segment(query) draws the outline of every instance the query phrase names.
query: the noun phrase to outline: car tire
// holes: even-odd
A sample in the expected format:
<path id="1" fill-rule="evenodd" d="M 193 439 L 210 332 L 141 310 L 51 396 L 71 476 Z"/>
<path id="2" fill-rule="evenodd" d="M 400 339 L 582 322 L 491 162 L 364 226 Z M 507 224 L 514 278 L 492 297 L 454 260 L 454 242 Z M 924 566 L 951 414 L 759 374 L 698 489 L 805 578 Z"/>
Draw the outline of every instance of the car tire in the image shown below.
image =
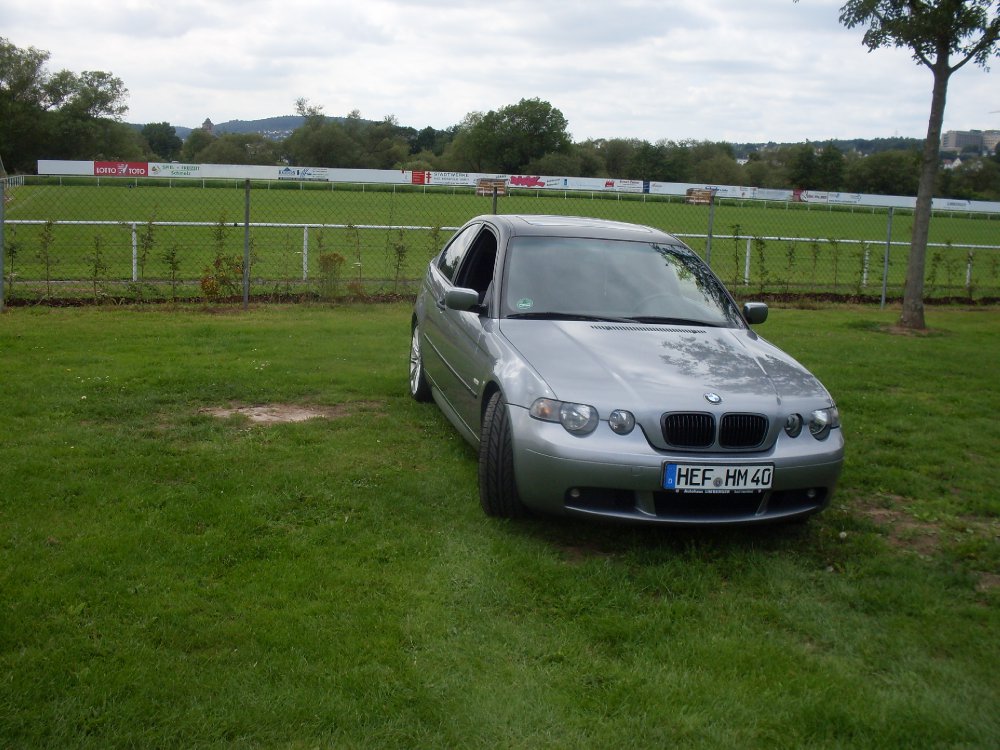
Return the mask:
<path id="1" fill-rule="evenodd" d="M 431 400 L 431 391 L 424 372 L 419 335 L 419 325 L 413 326 L 411 338 L 409 384 L 410 394 L 413 399 L 419 402 L 427 402 Z"/>
<path id="2" fill-rule="evenodd" d="M 503 518 L 519 518 L 527 515 L 527 510 L 520 500 L 515 481 L 510 420 L 507 406 L 500 392 L 496 392 L 490 397 L 484 414 L 479 451 L 479 483 L 480 501 L 483 511 L 489 516 Z"/>

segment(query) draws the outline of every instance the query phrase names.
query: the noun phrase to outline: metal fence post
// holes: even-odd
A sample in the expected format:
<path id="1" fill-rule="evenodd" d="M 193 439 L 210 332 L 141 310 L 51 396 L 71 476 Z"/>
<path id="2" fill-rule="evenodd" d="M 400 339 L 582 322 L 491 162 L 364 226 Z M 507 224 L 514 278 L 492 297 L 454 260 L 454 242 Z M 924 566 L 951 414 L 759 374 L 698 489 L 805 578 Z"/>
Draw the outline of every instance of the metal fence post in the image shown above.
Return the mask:
<path id="1" fill-rule="evenodd" d="M 133 283 L 138 282 L 138 253 L 137 230 L 137 225 L 133 222 L 131 225 L 131 236 L 132 258 L 132 279 Z"/>
<path id="2" fill-rule="evenodd" d="M 748 286 L 750 282 L 751 247 L 752 242 L 752 238 L 748 237 L 746 243 L 745 260 L 744 267 L 743 284 Z"/>
<path id="3" fill-rule="evenodd" d="M 889 265 L 889 256 L 892 238 L 893 207 L 888 207 L 887 234 L 884 258 L 883 276 L 880 309 L 884 309 L 886 301 L 887 287 L 887 281 Z"/>
<path id="4" fill-rule="evenodd" d="M 243 284 L 243 309 L 247 310 L 249 299 L 250 271 L 250 216 L 251 194 L 251 183 L 249 179 L 245 179 L 245 211 L 244 234 Z"/>
<path id="5" fill-rule="evenodd" d="M 710 191 L 709 204 L 709 214 L 707 234 L 706 240 L 705 259 L 706 264 L 711 268 L 711 253 L 714 222 L 715 206 L 715 191 Z"/>
<path id="6" fill-rule="evenodd" d="M 0 312 L 4 311 L 5 297 L 5 283 L 4 266 L 6 250 L 5 239 L 5 210 L 6 188 L 6 179 L 0 182 Z"/>
<path id="7" fill-rule="evenodd" d="M 308 264 L 309 242 L 309 225 L 303 227 L 302 261 L 302 281 L 304 282 L 308 281 Z"/>

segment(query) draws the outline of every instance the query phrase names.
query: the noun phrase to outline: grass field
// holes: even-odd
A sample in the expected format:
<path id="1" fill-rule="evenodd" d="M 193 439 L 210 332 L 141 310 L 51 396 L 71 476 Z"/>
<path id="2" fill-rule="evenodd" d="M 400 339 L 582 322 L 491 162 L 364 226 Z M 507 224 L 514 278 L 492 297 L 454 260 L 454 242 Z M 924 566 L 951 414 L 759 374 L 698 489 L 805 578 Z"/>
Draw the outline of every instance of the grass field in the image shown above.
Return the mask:
<path id="1" fill-rule="evenodd" d="M 847 466 L 832 508 L 803 527 L 744 530 L 637 529 L 544 519 L 509 524 L 484 518 L 477 504 L 475 455 L 432 406 L 414 404 L 406 394 L 409 307 L 405 306 L 269 306 L 242 313 L 227 308 L 13 309 L 0 316 L 0 747 L 511 747 L 980 748 L 1000 746 L 1000 650 L 1000 492 L 997 370 L 1000 360 L 998 310 L 931 309 L 927 336 L 896 335 L 888 329 L 897 311 L 776 309 L 760 331 L 815 371 L 839 401 L 848 447 Z M 291 407 L 309 407 L 320 415 L 307 421 L 268 424 L 210 411 L 252 405 L 294 416 Z"/>
<path id="2" fill-rule="evenodd" d="M 39 184 L 13 188 L 6 213 L 8 295 L 33 298 L 67 296 L 203 296 L 199 281 L 206 276 L 240 277 L 244 238 L 245 194 L 243 188 L 156 187 L 103 180 L 100 186 Z M 252 276 L 255 295 L 308 290 L 334 297 L 343 295 L 352 281 L 365 291 L 397 291 L 421 275 L 428 258 L 470 217 L 491 211 L 491 199 L 456 190 L 433 192 L 313 185 L 301 190 L 257 185 L 251 191 Z M 750 293 L 831 293 L 880 296 L 888 213 L 869 209 L 842 210 L 787 204 L 725 201 L 715 208 L 711 265 L 725 281 Z M 1000 216 L 938 214 L 932 224 L 926 285 L 930 296 L 993 297 L 1000 295 Z M 534 192 L 501 198 L 500 212 L 575 214 L 650 224 L 681 235 L 698 251 L 705 254 L 710 209 L 648 196 Z M 888 286 L 890 295 L 899 294 L 904 280 L 911 215 L 900 211 L 893 220 Z M 223 258 L 235 272 L 221 275 L 213 267 L 216 258 Z"/>

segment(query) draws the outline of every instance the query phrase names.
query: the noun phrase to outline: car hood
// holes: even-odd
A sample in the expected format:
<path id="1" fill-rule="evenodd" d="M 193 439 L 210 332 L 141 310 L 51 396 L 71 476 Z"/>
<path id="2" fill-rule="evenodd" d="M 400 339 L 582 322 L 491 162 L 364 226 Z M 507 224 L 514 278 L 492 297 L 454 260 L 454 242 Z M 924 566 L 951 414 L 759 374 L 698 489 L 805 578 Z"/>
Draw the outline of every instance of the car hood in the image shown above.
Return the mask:
<path id="1" fill-rule="evenodd" d="M 714 392 L 723 398 L 725 410 L 767 410 L 788 401 L 806 399 L 832 402 L 825 388 L 801 364 L 748 329 L 559 321 L 503 320 L 500 331 L 534 371 L 550 386 L 556 398 L 612 408 L 638 408 L 645 403 L 661 409 L 706 408 L 705 393 Z"/>

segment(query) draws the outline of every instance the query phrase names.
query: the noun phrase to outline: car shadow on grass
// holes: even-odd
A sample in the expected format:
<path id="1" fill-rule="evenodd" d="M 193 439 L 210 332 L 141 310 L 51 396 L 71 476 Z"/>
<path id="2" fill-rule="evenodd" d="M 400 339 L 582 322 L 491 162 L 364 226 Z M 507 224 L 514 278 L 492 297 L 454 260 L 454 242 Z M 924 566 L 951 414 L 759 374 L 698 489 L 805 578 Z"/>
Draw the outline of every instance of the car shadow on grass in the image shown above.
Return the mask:
<path id="1" fill-rule="evenodd" d="M 521 533 L 546 544 L 563 555 L 567 562 L 582 563 L 595 559 L 604 559 L 636 554 L 654 559 L 661 556 L 742 552 L 800 551 L 811 547 L 820 532 L 817 521 L 752 525 L 677 526 L 669 525 L 646 525 L 602 522 L 571 518 L 534 516 L 523 521 L 510 524 L 511 533 Z"/>

